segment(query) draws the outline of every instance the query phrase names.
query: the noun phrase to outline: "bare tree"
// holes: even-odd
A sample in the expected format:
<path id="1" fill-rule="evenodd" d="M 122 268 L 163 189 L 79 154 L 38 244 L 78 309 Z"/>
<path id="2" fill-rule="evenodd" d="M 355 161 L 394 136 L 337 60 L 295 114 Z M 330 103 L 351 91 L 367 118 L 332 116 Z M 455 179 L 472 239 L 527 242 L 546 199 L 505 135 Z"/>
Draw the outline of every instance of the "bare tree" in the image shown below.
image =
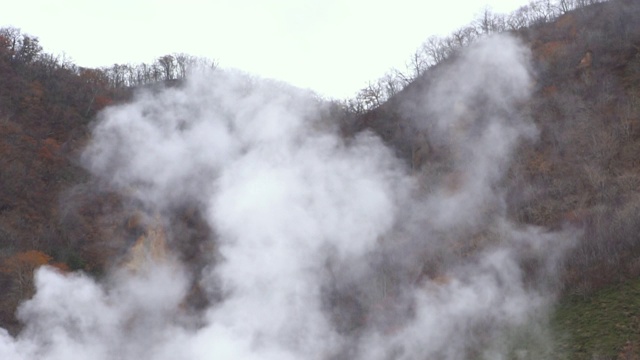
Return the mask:
<path id="1" fill-rule="evenodd" d="M 125 77 L 126 65 L 115 64 L 105 70 L 108 75 L 109 75 L 110 83 L 113 88 L 121 88 L 126 86 Z"/>
<path id="2" fill-rule="evenodd" d="M 12 27 L 0 28 L 0 37 L 4 38 L 3 42 L 7 46 L 11 60 L 15 63 L 21 63 L 23 64 L 32 62 L 38 57 L 42 50 L 38 38 L 24 34 L 19 29 Z"/>
<path id="3" fill-rule="evenodd" d="M 186 77 L 190 67 L 192 66 L 193 62 L 195 62 L 195 58 L 187 54 L 182 53 L 178 53 L 173 55 L 176 62 L 177 70 L 177 78 L 184 78 Z"/>
<path id="4" fill-rule="evenodd" d="M 506 27 L 510 30 L 518 30 L 523 28 L 529 25 L 529 21 L 528 14 L 529 9 L 528 5 L 523 7 L 519 8 L 508 16 L 507 15 L 506 22 Z"/>
<path id="5" fill-rule="evenodd" d="M 428 60 L 427 56 L 424 51 L 424 47 L 419 47 L 421 48 L 416 49 L 412 55 L 408 63 L 407 62 L 407 67 L 409 71 L 411 80 L 412 80 L 422 75 L 431 65 Z"/>
<path id="6" fill-rule="evenodd" d="M 403 72 L 397 69 L 392 69 L 391 71 L 393 75 L 392 75 L 396 80 L 402 88 L 403 88 L 412 82 L 416 77 L 412 76 L 412 74 L 410 73 Z"/>
<path id="7" fill-rule="evenodd" d="M 378 80 L 378 82 L 383 91 L 384 98 L 387 100 L 395 95 L 402 90 L 403 86 L 399 78 L 395 76 L 396 73 L 392 71 L 386 73 L 383 77 Z"/>
<path id="8" fill-rule="evenodd" d="M 432 66 L 441 62 L 447 58 L 450 54 L 450 51 L 442 38 L 435 36 L 430 36 L 422 45 L 422 50 L 427 56 L 427 65 Z"/>
<path id="9" fill-rule="evenodd" d="M 533 17 L 533 23 L 544 23 L 548 22 L 557 17 L 557 5 L 553 4 L 551 0 L 534 0 L 530 2 L 529 7 Z"/>
<path id="10" fill-rule="evenodd" d="M 386 100 L 384 96 L 384 90 L 380 83 L 381 82 L 369 82 L 368 86 L 360 91 L 358 95 L 367 110 L 373 109 L 379 106 Z"/>
<path id="11" fill-rule="evenodd" d="M 485 7 L 481 14 L 475 22 L 477 30 L 480 34 L 489 34 L 502 31 L 505 29 L 505 21 L 503 17 L 494 13 L 489 7 Z"/>
<path id="12" fill-rule="evenodd" d="M 20 42 L 21 32 L 19 29 L 12 27 L 8 27 L 0 29 L 0 37 L 2 37 L 4 43 L 5 43 L 12 61 L 20 46 Z"/>
<path id="13" fill-rule="evenodd" d="M 150 78 L 151 82 L 157 82 L 162 80 L 163 72 L 160 66 L 156 63 L 155 63 L 151 65 L 150 66 Z"/>
<path id="14" fill-rule="evenodd" d="M 559 0 L 558 4 L 558 8 L 561 13 L 566 13 L 576 8 L 576 0 Z"/>
<path id="15" fill-rule="evenodd" d="M 175 69 L 176 71 L 176 65 L 175 58 L 171 55 L 165 55 L 157 59 L 158 64 L 162 70 L 164 76 L 164 80 L 170 80 L 174 79 Z"/>
<path id="16" fill-rule="evenodd" d="M 468 46 L 472 42 L 478 37 L 478 33 L 476 28 L 472 26 L 467 26 L 454 31 L 451 35 L 457 46 L 462 47 Z"/>

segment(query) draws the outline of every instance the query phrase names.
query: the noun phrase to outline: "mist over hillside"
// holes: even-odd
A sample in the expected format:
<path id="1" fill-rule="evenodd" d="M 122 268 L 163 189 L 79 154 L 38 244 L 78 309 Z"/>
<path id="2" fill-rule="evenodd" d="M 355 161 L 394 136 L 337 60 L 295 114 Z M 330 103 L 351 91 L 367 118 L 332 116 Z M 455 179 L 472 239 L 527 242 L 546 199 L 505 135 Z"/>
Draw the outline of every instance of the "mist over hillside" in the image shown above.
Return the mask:
<path id="1" fill-rule="evenodd" d="M 193 61 L 192 67 L 155 74 L 142 65 L 139 85 L 123 70 L 81 69 L 41 54 L 36 38 L 10 29 L 0 33 L 0 152 L 0 287 L 0 359 L 178 359 L 358 359 L 579 358 L 586 356 L 636 356 L 637 329 L 611 347 L 572 352 L 562 339 L 573 329 L 557 328 L 553 319 L 557 304 L 574 298 L 589 299 L 602 288 L 638 279 L 640 179 L 637 157 L 640 141 L 640 3 L 621 0 L 562 8 L 553 16 L 504 31 L 490 30 L 452 48 L 381 103 L 327 102 L 305 91 Z"/>
<path id="2" fill-rule="evenodd" d="M 507 206 L 511 217 L 520 223 L 540 225 L 550 228 L 576 226 L 584 231 L 579 249 L 574 252 L 570 261 L 576 269 L 569 272 L 574 278 L 566 282 L 570 292 L 586 293 L 605 284 L 638 276 L 635 264 L 637 223 L 635 216 L 638 171 L 637 160 L 639 106 L 637 89 L 639 48 L 638 4 L 630 1 L 612 1 L 579 9 L 560 16 L 554 23 L 530 27 L 514 33 L 533 50 L 532 64 L 535 82 L 531 84 L 532 97 L 522 108 L 531 118 L 539 132 L 538 140 L 519 149 L 509 173 Z M 448 72 L 458 55 L 454 54 L 451 58 L 437 65 L 382 106 L 357 118 L 353 128 L 371 128 L 396 149 L 397 153 L 408 161 L 412 168 L 432 181 L 449 181 L 452 171 L 451 162 L 456 153 L 432 131 L 437 122 L 428 121 L 422 127 L 413 125 L 427 119 L 438 118 L 437 114 L 420 99 L 420 95 L 432 88 L 438 75 Z M 474 102 L 451 105 L 452 111 L 464 113 L 484 108 L 485 101 L 480 94 Z M 601 261 L 612 257 L 616 260 Z"/>

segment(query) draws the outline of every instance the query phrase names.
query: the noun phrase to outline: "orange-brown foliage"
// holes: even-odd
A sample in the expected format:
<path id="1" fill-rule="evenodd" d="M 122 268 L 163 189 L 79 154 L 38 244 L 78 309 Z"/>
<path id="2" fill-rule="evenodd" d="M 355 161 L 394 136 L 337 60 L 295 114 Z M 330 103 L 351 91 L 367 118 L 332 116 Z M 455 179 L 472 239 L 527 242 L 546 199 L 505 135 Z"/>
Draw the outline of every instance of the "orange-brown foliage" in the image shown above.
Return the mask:
<path id="1" fill-rule="evenodd" d="M 546 96 L 553 96 L 558 93 L 558 89 L 557 86 L 553 85 L 552 85 L 545 87 L 542 91 L 543 95 Z"/>
<path id="2" fill-rule="evenodd" d="M 49 265 L 63 273 L 66 273 L 70 271 L 70 269 L 68 265 L 62 262 L 57 262 L 49 264 Z"/>
<path id="3" fill-rule="evenodd" d="M 55 139 L 51 138 L 46 138 L 43 142 L 40 148 L 39 153 L 40 157 L 49 160 L 60 160 L 59 155 L 60 145 Z"/>
<path id="4" fill-rule="evenodd" d="M 538 175 L 542 175 L 542 176 L 546 175 L 551 171 L 553 167 L 553 163 L 545 157 L 545 155 L 541 153 L 535 153 L 529 161 L 527 165 L 527 170 L 532 174 Z"/>
<path id="5" fill-rule="evenodd" d="M 113 100 L 110 98 L 106 96 L 99 95 L 95 97 L 93 109 L 94 108 L 97 112 L 98 111 L 109 105 L 113 104 Z"/>
<path id="6" fill-rule="evenodd" d="M 48 255 L 40 251 L 34 250 L 27 251 L 16 254 L 2 262 L 0 266 L 0 272 L 7 273 L 11 273 L 26 270 L 32 270 L 49 263 L 52 258 Z"/>
<path id="7" fill-rule="evenodd" d="M 563 214 L 562 219 L 565 222 L 571 225 L 577 226 L 579 227 L 583 226 L 590 216 L 590 212 L 586 209 L 574 209 Z"/>
<path id="8" fill-rule="evenodd" d="M 561 16 L 556 20 L 555 25 L 555 30 L 560 33 L 566 36 L 570 39 L 574 39 L 577 35 L 578 31 L 577 32 L 576 21 L 574 15 L 569 13 Z"/>
<path id="9" fill-rule="evenodd" d="M 551 41 L 545 43 L 539 44 L 535 52 L 539 59 L 540 60 L 548 60 L 558 55 L 561 50 L 567 46 L 567 43 L 564 41 Z"/>

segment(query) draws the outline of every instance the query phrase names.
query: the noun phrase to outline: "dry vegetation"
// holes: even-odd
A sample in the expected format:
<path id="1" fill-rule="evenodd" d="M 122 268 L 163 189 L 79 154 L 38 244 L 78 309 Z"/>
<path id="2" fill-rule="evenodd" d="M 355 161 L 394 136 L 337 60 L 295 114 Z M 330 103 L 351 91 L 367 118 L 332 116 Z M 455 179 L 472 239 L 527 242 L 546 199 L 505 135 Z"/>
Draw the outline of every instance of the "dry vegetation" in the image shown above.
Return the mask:
<path id="1" fill-rule="evenodd" d="M 640 277 L 640 118 L 640 5 L 637 1 L 613 0 L 592 4 L 561 1 L 556 9 L 531 9 L 502 18 L 487 12 L 472 26 L 460 30 L 447 39 L 430 39 L 412 59 L 412 73 L 389 75 L 363 91 L 349 105 L 343 131 L 348 135 L 368 127 L 381 135 L 414 170 L 456 188 L 456 174 L 448 171 L 446 154 L 430 143 L 425 133 L 416 131 L 402 106 L 430 85 L 430 78 L 465 45 L 482 34 L 509 30 L 532 48 L 537 81 L 532 101 L 521 110 L 532 117 L 540 131 L 539 142 L 523 144 L 514 160 L 507 179 L 509 213 L 516 222 L 550 228 L 573 227 L 583 231 L 579 242 L 569 255 L 563 269 L 563 294 L 586 298 L 599 289 Z M 107 69 L 83 69 L 41 52 L 37 39 L 13 29 L 0 29 L 0 288 L 8 290 L 0 293 L 0 326 L 14 331 L 19 328 L 13 316 L 18 303 L 32 294 L 31 273 L 41 264 L 57 264 L 61 271 L 80 269 L 97 274 L 118 258 L 147 230 L 144 225 L 145 210 L 94 183 L 77 163 L 78 154 L 87 140 L 89 122 L 102 107 L 128 99 L 131 85 L 140 85 L 183 77 L 190 57 L 162 56 L 155 65 L 119 66 Z M 182 234 L 186 240 L 172 245 L 194 266 L 204 266 L 202 246 L 210 231 L 197 210 L 186 205 L 173 210 L 171 229 Z M 640 348 L 639 339 L 631 339 L 620 352 L 632 353 Z M 205 301 L 194 287 L 194 304 Z M 473 234 L 481 242 L 487 234 Z M 531 4 L 552 4 L 548 1 L 535 1 Z"/>
<path id="2" fill-rule="evenodd" d="M 0 326 L 16 332 L 19 326 L 14 316 L 17 304 L 33 295 L 32 277 L 34 269 L 43 264 L 55 265 L 61 269 L 82 270 L 98 276 L 112 263 L 121 259 L 127 250 L 147 229 L 139 219 L 145 210 L 89 179 L 88 174 L 79 164 L 79 155 L 88 140 L 91 121 L 99 110 L 110 104 L 125 101 L 132 95 L 128 84 L 146 85 L 158 81 L 173 81 L 184 74 L 187 65 L 212 63 L 185 56 L 163 56 L 153 65 L 123 66 L 119 65 L 106 69 L 85 69 L 43 52 L 36 38 L 13 28 L 2 28 L 0 32 L 0 290 Z M 182 208 L 175 210 L 172 226 L 191 241 L 176 245 L 185 258 L 197 266 L 205 266 L 198 246 L 209 231 L 200 219 L 197 211 Z M 128 69 L 141 78 L 135 80 L 123 74 Z"/>
<path id="3" fill-rule="evenodd" d="M 539 141 L 522 145 L 513 161 L 506 182 L 509 215 L 518 223 L 536 225 L 549 229 L 573 228 L 580 232 L 579 242 L 569 253 L 559 274 L 562 278 L 560 293 L 567 299 L 590 301 L 624 288 L 615 286 L 640 278 L 640 82 L 640 2 L 619 0 L 582 7 L 560 14 L 554 21 L 537 23 L 511 32 L 523 40 L 533 51 L 536 82 L 532 99 L 521 111 L 524 116 L 530 116 L 540 130 Z M 367 127 L 381 135 L 414 170 L 430 181 L 449 183 L 456 177 L 449 167 L 450 155 L 413 126 L 414 120 L 407 107 L 431 86 L 431 80 L 455 54 L 453 50 L 449 57 L 431 66 L 401 91 L 391 95 L 389 100 L 356 118 L 348 127 L 351 132 Z M 608 322 L 609 317 L 626 320 L 615 324 L 632 330 L 639 319 L 636 315 L 626 317 L 613 308 L 603 307 L 593 311 L 594 324 L 577 312 L 572 301 L 564 302 L 558 315 L 560 320 L 571 317 L 562 331 L 579 333 Z M 640 333 L 629 329 L 623 341 L 610 341 L 605 358 L 639 358 Z M 571 345 L 582 350 L 570 352 L 569 358 L 591 358 L 594 338 L 575 336 Z M 616 292 L 617 301 L 634 302 L 631 295 Z"/>
<path id="4" fill-rule="evenodd" d="M 639 254 L 640 206 L 640 88 L 640 3 L 629 1 L 611 1 L 578 8 L 560 15 L 552 22 L 535 22 L 528 27 L 510 31 L 529 45 L 533 51 L 536 82 L 532 100 L 521 111 L 526 116 L 530 116 L 540 131 L 539 142 L 523 145 L 513 162 L 506 185 L 509 189 L 509 214 L 519 223 L 539 225 L 551 229 L 569 226 L 583 230 L 579 245 L 570 255 L 566 265 L 565 284 L 566 293 L 586 295 L 607 284 L 640 276 Z M 447 150 L 429 142 L 428 136 L 415 130 L 411 113 L 406 108 L 430 86 L 431 78 L 456 54 L 450 49 L 450 56 L 433 65 L 408 86 L 380 106 L 358 117 L 351 126 L 351 131 L 370 127 L 396 148 L 398 154 L 406 159 L 416 171 L 424 172 L 431 181 L 448 182 L 456 176 L 449 172 Z"/>

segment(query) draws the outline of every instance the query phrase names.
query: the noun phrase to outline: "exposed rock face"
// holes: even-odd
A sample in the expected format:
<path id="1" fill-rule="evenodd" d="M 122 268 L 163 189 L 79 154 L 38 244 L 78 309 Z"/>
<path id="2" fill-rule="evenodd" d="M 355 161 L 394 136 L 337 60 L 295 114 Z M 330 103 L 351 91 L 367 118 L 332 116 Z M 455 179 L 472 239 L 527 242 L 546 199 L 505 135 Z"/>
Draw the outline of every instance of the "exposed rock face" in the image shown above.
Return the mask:
<path id="1" fill-rule="evenodd" d="M 593 53 L 591 50 L 587 50 L 585 54 L 580 61 L 575 71 L 577 76 L 586 84 L 592 84 L 592 75 Z"/>
<path id="2" fill-rule="evenodd" d="M 577 67 L 578 70 L 583 70 L 591 68 L 593 60 L 593 53 L 591 50 L 587 50 L 585 54 L 580 61 Z"/>
<path id="3" fill-rule="evenodd" d="M 147 264 L 152 263 L 167 262 L 167 253 L 166 232 L 158 216 L 156 216 L 147 227 L 145 232 L 138 238 L 130 249 L 124 264 L 124 266 L 132 271 L 138 271 Z"/>

